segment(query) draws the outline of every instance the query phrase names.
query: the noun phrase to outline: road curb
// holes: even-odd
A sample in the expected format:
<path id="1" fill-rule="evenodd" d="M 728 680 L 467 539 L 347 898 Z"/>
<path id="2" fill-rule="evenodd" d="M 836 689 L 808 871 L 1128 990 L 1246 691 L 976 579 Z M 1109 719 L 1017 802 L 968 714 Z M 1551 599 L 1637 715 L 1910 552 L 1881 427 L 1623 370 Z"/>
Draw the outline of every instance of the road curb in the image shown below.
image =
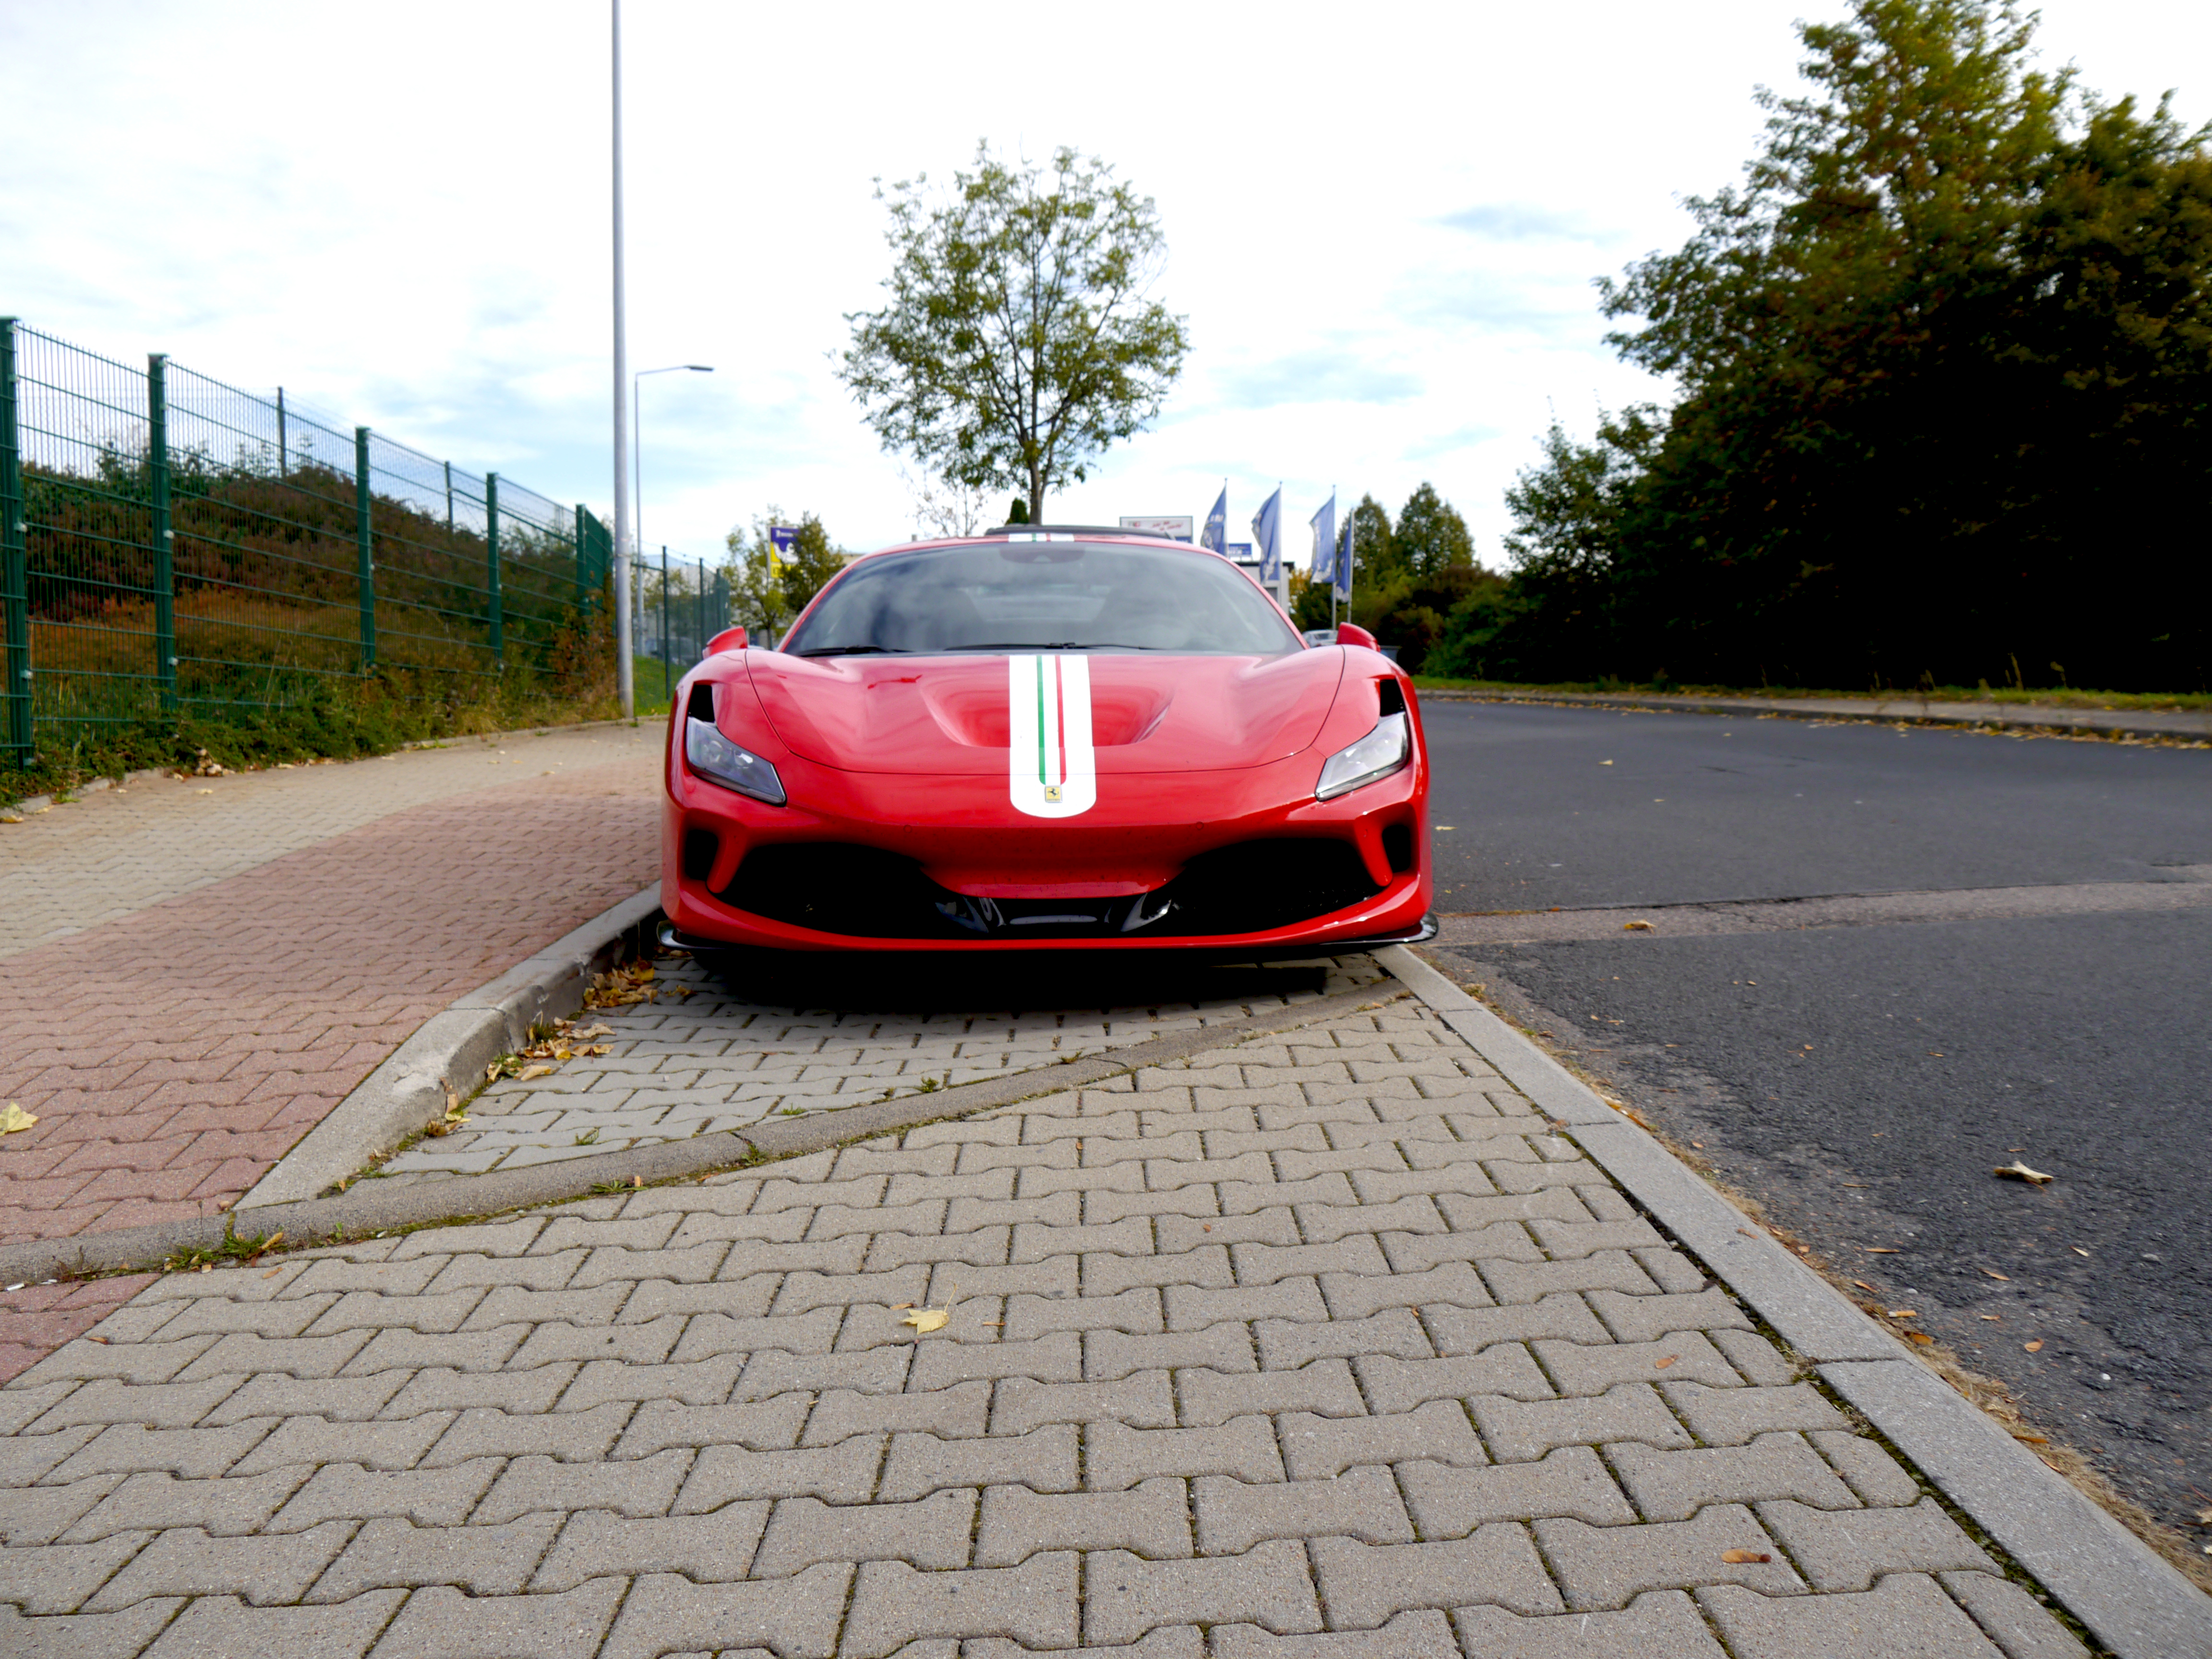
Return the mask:
<path id="1" fill-rule="evenodd" d="M 1726 698 L 1686 696 L 1430 689 L 1419 690 L 1420 700 L 1543 704 L 1661 712 L 1921 725 L 1937 727 L 2007 730 L 2039 734 L 2082 733 L 2109 737 L 2212 742 L 2212 713 L 2151 711 L 2136 712 L 1992 704 L 1948 704 L 1916 698 L 1849 699 Z"/>
<path id="2" fill-rule="evenodd" d="M 1808 1361 L 1823 1378 L 2122 1659 L 2202 1659 L 2212 1651 L 2212 1600 L 1964 1398 L 1643 1130 L 1621 1115 L 1537 1046 L 1405 947 L 1394 945 L 1372 955 L 1494 1067 L 1567 1130 L 1583 1150 Z"/>

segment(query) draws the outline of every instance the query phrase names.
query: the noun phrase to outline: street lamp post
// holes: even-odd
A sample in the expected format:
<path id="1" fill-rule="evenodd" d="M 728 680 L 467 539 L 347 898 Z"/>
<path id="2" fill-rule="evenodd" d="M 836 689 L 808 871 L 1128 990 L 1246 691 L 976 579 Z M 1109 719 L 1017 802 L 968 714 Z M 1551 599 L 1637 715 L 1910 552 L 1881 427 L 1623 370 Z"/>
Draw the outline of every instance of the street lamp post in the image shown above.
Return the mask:
<path id="1" fill-rule="evenodd" d="M 628 408 L 621 398 L 621 382 L 629 376 L 626 333 L 620 0 L 611 0 L 611 203 L 613 401 L 614 568 L 612 572 L 616 614 L 617 690 L 623 717 L 635 717 L 629 546 Z"/>
<path id="2" fill-rule="evenodd" d="M 676 372 L 714 373 L 712 366 L 683 363 L 636 372 L 633 378 L 633 400 L 631 410 L 631 434 L 633 441 L 632 465 L 635 488 L 630 492 L 635 520 L 632 529 L 632 546 L 642 550 L 641 405 L 640 399 L 642 380 L 646 376 Z M 664 680 L 667 678 L 664 663 Z"/>

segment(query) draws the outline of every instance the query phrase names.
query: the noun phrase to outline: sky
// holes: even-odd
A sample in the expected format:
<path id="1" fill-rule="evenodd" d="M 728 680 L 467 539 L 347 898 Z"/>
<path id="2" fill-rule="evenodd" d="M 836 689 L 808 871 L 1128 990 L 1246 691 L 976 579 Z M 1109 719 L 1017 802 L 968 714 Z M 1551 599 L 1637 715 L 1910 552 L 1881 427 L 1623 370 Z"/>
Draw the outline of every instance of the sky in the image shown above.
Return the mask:
<path id="1" fill-rule="evenodd" d="M 732 525 L 812 511 L 846 548 L 883 546 L 913 532 L 912 493 L 834 373 L 852 313 L 876 306 L 890 260 L 876 180 L 949 179 L 981 143 L 1041 161 L 1063 144 L 1103 158 L 1155 203 L 1170 252 L 1152 292 L 1188 320 L 1191 355 L 1157 421 L 1048 504 L 1056 522 L 1206 512 L 1226 480 L 1232 540 L 1279 482 L 1292 557 L 1329 490 L 1398 506 L 1426 480 L 1465 514 L 1486 562 L 1503 564 L 1504 492 L 1553 416 L 1586 436 L 1600 409 L 1669 394 L 1608 349 L 1591 281 L 1687 235 L 1680 198 L 1732 183 L 1758 141 L 1757 85 L 1796 86 L 1796 20 L 1840 18 L 1844 0 L 1788 6 L 1753 0 L 1559 0 L 1552 4 L 1188 5 L 767 6 L 635 0 L 624 6 L 629 345 L 633 368 L 704 362 L 714 373 L 652 375 L 642 383 L 641 544 L 714 559 Z M 241 388 L 271 389 L 463 465 L 609 513 L 613 492 L 607 0 L 0 0 L 0 313 L 126 362 L 153 349 Z M 2175 93 L 2185 122 L 2212 117 L 2212 7 L 2167 0 L 2045 0 L 2040 51 L 2106 94 Z"/>

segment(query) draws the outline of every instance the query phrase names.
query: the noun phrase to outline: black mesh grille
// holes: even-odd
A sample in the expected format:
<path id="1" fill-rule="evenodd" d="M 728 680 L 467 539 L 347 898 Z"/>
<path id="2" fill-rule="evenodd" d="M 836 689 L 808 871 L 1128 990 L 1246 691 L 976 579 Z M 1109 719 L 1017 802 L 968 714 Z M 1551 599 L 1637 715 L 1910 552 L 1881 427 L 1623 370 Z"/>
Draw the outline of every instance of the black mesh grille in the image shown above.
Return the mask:
<path id="1" fill-rule="evenodd" d="M 1240 843 L 1202 854 L 1163 887 L 1132 898 L 1084 900 L 988 900 L 956 893 L 931 880 L 915 860 L 884 850 L 850 844 L 771 844 L 750 852 L 730 884 L 715 896 L 735 908 L 769 919 L 838 935 L 891 939 L 1215 937 L 1267 931 L 1326 915 L 1369 899 L 1380 890 L 1352 844 L 1338 839 L 1283 838 Z"/>

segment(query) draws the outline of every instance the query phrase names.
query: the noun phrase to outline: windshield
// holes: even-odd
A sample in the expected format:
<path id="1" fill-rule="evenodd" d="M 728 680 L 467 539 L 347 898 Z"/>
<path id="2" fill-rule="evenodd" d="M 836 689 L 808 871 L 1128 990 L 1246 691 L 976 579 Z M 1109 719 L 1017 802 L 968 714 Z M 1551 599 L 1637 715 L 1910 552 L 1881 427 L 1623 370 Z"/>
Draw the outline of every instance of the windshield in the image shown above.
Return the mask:
<path id="1" fill-rule="evenodd" d="M 800 655 L 1078 649 L 1152 651 L 1191 654 L 1273 654 L 1297 649 L 1301 642 L 1273 605 L 1235 569 L 1211 554 L 1112 544 L 995 540 L 986 544 L 923 550 L 865 561 L 836 579 L 783 647 Z"/>

